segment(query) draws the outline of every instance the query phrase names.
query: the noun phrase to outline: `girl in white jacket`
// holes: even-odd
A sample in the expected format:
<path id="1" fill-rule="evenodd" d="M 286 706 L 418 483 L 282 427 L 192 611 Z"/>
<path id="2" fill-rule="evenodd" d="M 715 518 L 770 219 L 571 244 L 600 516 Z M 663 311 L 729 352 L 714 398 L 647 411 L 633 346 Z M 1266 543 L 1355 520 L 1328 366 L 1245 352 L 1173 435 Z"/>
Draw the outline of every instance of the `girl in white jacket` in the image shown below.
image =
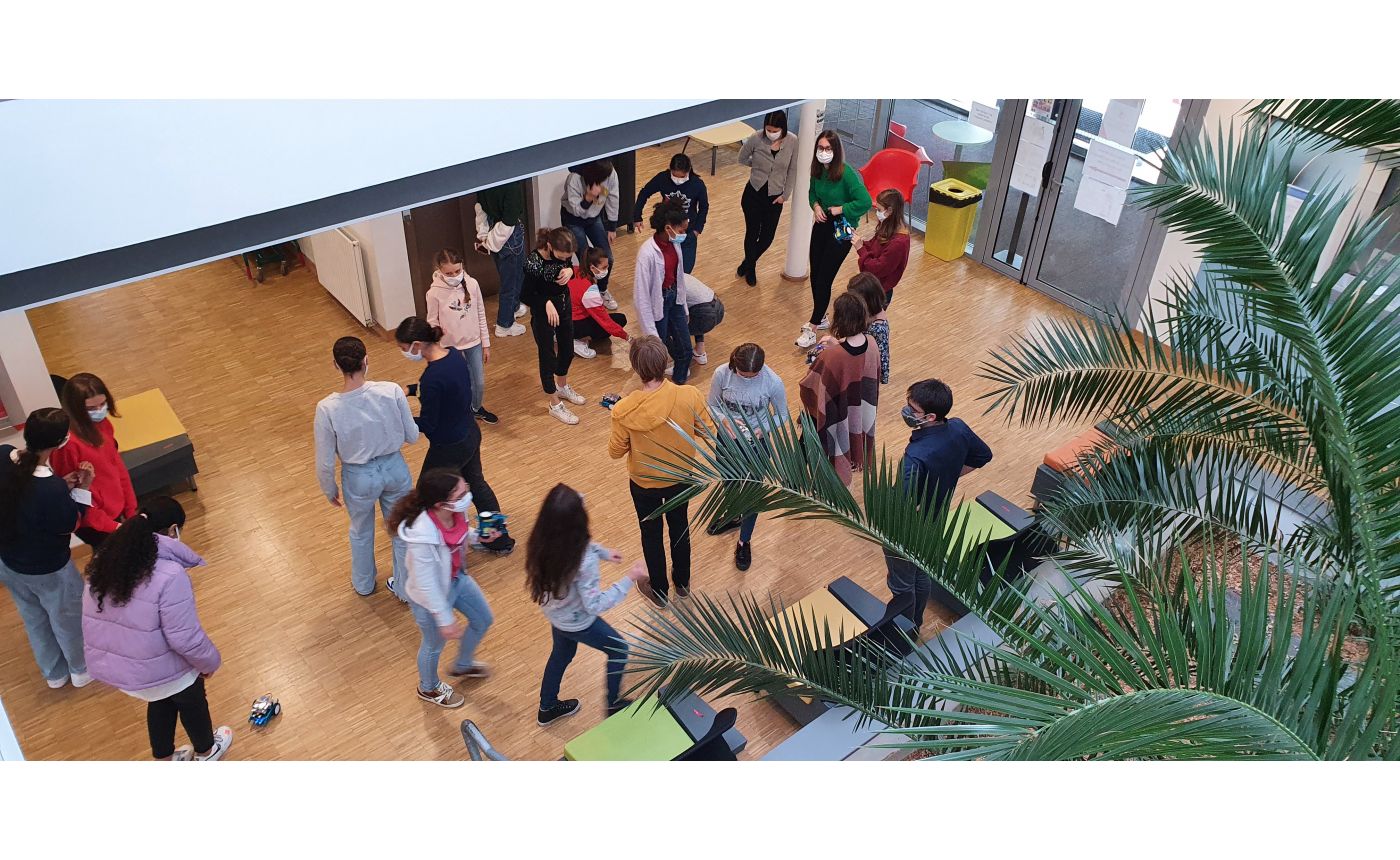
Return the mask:
<path id="1" fill-rule="evenodd" d="M 395 586 L 408 600 L 423 637 L 417 658 L 419 675 L 418 695 L 421 700 L 447 708 L 461 707 L 466 700 L 438 676 L 438 662 L 447 639 L 461 640 L 451 676 L 480 679 L 489 676 L 488 666 L 475 660 L 475 651 L 494 618 L 483 591 L 465 569 L 465 546 L 476 537 L 465 514 L 472 497 L 460 475 L 448 469 L 433 469 L 420 476 L 414 489 L 399 502 L 388 518 L 387 528 L 406 543 L 407 582 Z M 453 610 L 459 611 L 468 619 L 465 627 L 457 621 Z"/>
<path id="2" fill-rule="evenodd" d="M 610 716 L 631 703 L 621 698 L 621 680 L 627 657 L 627 644 L 599 614 L 621 603 L 634 583 L 649 577 L 643 562 L 635 562 L 625 577 L 606 589 L 600 589 L 599 560 L 621 562 L 621 554 L 591 541 L 588 516 L 581 494 L 564 484 L 558 484 L 546 495 L 528 543 L 526 562 L 527 584 L 533 601 L 540 606 L 551 625 L 553 645 L 542 679 L 537 725 L 545 726 L 579 711 L 579 700 L 557 698 L 564 673 L 574 657 L 580 642 L 607 654 L 606 701 Z"/>
<path id="3" fill-rule="evenodd" d="M 435 267 L 432 282 L 426 294 L 426 317 L 430 325 L 438 326 L 443 330 L 442 346 L 456 348 L 467 358 L 472 378 L 472 411 L 478 420 L 488 424 L 497 424 L 498 417 L 483 407 L 485 387 L 484 371 L 490 355 L 490 335 L 484 303 L 478 282 L 465 271 L 463 258 L 460 252 L 443 248 L 434 258 Z"/>

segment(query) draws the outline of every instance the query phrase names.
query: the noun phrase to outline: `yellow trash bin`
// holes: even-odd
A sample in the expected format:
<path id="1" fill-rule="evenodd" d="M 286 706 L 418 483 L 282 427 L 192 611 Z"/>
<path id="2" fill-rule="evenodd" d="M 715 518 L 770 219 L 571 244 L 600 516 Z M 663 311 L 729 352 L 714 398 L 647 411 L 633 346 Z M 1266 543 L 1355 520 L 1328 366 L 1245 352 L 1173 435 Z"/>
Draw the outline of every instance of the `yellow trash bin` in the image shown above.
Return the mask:
<path id="1" fill-rule="evenodd" d="M 982 191 L 969 183 L 949 178 L 935 183 L 930 187 L 924 246 L 925 252 L 947 262 L 963 257 L 974 222 L 978 203 L 982 197 Z"/>

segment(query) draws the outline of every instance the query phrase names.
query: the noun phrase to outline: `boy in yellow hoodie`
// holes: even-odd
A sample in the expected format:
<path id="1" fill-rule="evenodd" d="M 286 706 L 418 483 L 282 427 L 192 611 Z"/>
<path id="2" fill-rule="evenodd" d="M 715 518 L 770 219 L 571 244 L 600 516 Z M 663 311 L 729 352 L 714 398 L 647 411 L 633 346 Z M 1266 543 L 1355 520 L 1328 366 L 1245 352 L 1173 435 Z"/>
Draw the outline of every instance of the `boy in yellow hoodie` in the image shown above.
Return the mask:
<path id="1" fill-rule="evenodd" d="M 705 430 L 714 431 L 703 394 L 692 385 L 677 385 L 664 377 L 669 352 L 661 340 L 652 334 L 633 338 L 629 351 L 630 362 L 643 384 L 640 390 L 630 393 L 613 406 L 609 454 L 614 459 L 627 458 L 632 497 L 638 516 L 649 582 L 639 582 L 639 589 L 656 607 L 665 608 L 670 597 L 662 519 L 646 520 L 649 515 L 683 491 L 683 485 L 671 483 L 656 474 L 655 463 L 671 459 L 667 449 L 684 450 L 689 443 L 671 423 L 685 429 L 695 439 Z M 690 542 L 686 504 L 665 513 L 665 528 L 670 534 L 672 569 L 677 597 L 686 598 L 690 592 Z"/>

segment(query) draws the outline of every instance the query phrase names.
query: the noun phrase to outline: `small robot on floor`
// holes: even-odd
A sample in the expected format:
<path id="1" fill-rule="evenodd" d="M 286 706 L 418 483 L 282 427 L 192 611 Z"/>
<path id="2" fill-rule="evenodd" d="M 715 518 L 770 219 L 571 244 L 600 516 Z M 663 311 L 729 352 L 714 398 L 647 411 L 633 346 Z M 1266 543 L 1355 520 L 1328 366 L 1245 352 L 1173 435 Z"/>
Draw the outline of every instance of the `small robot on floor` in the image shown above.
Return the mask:
<path id="1" fill-rule="evenodd" d="M 256 699 L 252 706 L 249 721 L 254 727 L 262 727 L 267 725 L 269 721 L 281 713 L 280 702 L 266 694 Z"/>

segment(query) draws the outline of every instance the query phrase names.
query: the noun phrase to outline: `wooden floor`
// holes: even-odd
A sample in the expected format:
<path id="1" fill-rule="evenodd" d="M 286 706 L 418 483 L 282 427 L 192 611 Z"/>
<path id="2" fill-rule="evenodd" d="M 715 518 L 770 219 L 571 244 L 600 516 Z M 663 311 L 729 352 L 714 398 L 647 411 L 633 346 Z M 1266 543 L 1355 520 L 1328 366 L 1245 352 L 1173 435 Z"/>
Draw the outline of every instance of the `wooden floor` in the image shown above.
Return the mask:
<path id="1" fill-rule="evenodd" d="M 350 589 L 345 513 L 327 504 L 313 475 L 312 418 L 315 403 L 340 383 L 328 353 L 337 336 L 366 333 L 304 270 L 254 286 L 234 261 L 224 260 L 29 312 L 51 373 L 96 372 L 120 395 L 161 387 L 196 445 L 200 490 L 178 495 L 191 517 L 183 538 L 210 562 L 194 574 L 201 618 L 225 660 L 208 687 L 215 720 L 235 727 L 234 759 L 464 759 L 458 723 L 469 716 L 512 759 L 557 759 L 565 741 L 602 719 L 602 655 L 583 648 L 565 679 L 563 694 L 583 699 L 583 712 L 546 730 L 535 726 L 539 677 L 549 649 L 548 624 L 523 590 L 523 551 L 506 558 L 469 557 L 497 617 L 478 654 L 496 669 L 490 680 L 462 684 L 468 704 L 455 712 L 424 705 L 415 696 L 418 631 L 407 609 L 383 588 L 363 599 Z M 1043 452 L 1072 434 L 1070 428 L 1024 430 L 987 416 L 975 398 L 989 387 L 973 375 L 987 350 L 1044 318 L 1070 316 L 1069 310 L 972 262 L 946 263 L 923 254 L 920 235 L 891 313 L 893 370 L 880 407 L 878 442 L 897 457 L 909 435 L 898 416 L 907 385 L 934 375 L 953 385 L 957 410 L 992 446 L 996 460 L 960 483 L 968 498 L 989 489 L 1023 501 Z M 530 336 L 493 340 L 486 405 L 502 417 L 500 425 L 482 428 L 484 469 L 523 546 L 542 495 L 560 479 L 586 492 L 596 539 L 637 559 L 640 543 L 624 465 L 607 457 L 608 413 L 596 400 L 635 385 L 622 355 L 574 361 L 573 385 L 590 399 L 573 428 L 546 417 Z M 743 235 L 738 199 L 747 173 L 728 149 L 716 177 L 707 176 L 708 157 L 697 156 L 714 207 L 700 242 L 695 276 L 714 288 L 727 307 L 726 320 L 709 338 L 711 361 L 691 381 L 707 391 L 713 369 L 741 341 L 762 343 L 796 410 L 803 355 L 791 344 L 809 311 L 809 287 L 780 280 L 789 221 L 785 212 L 778 240 L 760 264 L 757 289 L 734 277 Z M 104 685 L 49 690 L 37 671 L 11 600 L 0 598 L 0 690 L 24 753 L 31 759 L 143 759 L 149 755 L 142 703 Z M 743 589 L 795 598 L 844 573 L 883 598 L 885 570 L 877 550 L 829 525 L 763 520 L 754 539 L 754 566 L 744 575 L 732 568 L 733 535 L 695 538 L 694 587 L 712 593 Z M 775 706 L 739 700 L 739 728 L 750 738 L 745 758 L 759 758 L 797 728 Z M 371 378 L 410 383 L 422 368 L 403 360 L 393 344 L 368 337 Z M 613 289 L 631 317 L 631 263 L 643 236 L 622 235 L 617 243 Z M 281 699 L 285 713 L 257 734 L 245 722 L 251 701 L 265 692 Z M 675 144 L 638 153 L 639 179 L 663 168 Z M 644 601 L 635 593 L 608 616 L 622 630 Z M 406 453 L 415 475 L 427 446 L 422 441 Z M 388 574 L 388 542 L 378 545 L 382 581 Z M 856 271 L 853 253 L 837 279 L 840 286 Z M 608 566 L 606 582 L 623 572 Z"/>

